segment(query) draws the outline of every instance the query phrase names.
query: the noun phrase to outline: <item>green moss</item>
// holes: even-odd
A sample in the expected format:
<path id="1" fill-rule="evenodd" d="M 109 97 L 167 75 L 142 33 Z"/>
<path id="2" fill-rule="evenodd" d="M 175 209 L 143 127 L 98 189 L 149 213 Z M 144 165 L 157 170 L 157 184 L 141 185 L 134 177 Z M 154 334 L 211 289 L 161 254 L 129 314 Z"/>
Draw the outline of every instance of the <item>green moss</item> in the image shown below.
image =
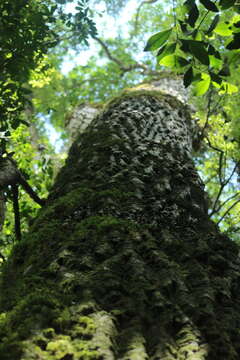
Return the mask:
<path id="1" fill-rule="evenodd" d="M 54 356 L 54 359 L 59 360 L 64 358 L 67 354 L 73 356 L 74 352 L 74 348 L 73 344 L 71 344 L 71 336 L 61 335 L 54 340 L 50 341 L 47 345 L 46 350 L 49 354 Z"/>
<path id="2" fill-rule="evenodd" d="M 1 343 L 0 347 L 1 355 L 1 360 L 18 360 L 21 356 L 26 360 L 30 360 L 39 358 L 49 360 L 71 359 L 75 360 L 82 359 L 88 360 L 99 359 L 99 353 L 97 350 L 96 339 L 93 341 L 99 321 L 90 315 L 89 316 L 83 315 L 84 312 L 93 310 L 92 304 L 86 302 L 79 305 L 61 310 L 56 303 L 54 307 L 55 309 L 54 320 L 51 315 L 51 308 L 53 304 L 46 300 L 45 301 L 34 298 L 38 306 L 34 306 L 32 297 L 28 302 L 24 299 L 24 303 L 7 316 L 2 315 L 0 325 Z M 44 327 L 44 323 L 39 323 L 39 319 L 32 315 L 38 310 L 43 316 L 46 323 L 52 323 L 54 328 Z M 31 312 L 31 316 L 26 316 L 27 312 L 26 309 L 27 303 Z M 44 308 L 46 302 L 48 305 L 48 313 L 44 315 Z M 27 318 L 31 319 L 31 324 L 29 323 Z M 61 331 L 61 335 L 57 334 Z"/>
<path id="3" fill-rule="evenodd" d="M 49 232 L 51 229 L 47 226 L 55 227 L 59 229 L 60 222 L 67 219 L 73 215 L 74 211 L 78 210 L 85 206 L 101 208 L 105 203 L 113 204 L 117 201 L 121 207 L 126 203 L 133 200 L 133 192 L 123 192 L 118 189 L 114 188 L 100 191 L 93 189 L 85 187 L 79 187 L 71 191 L 65 195 L 61 197 L 48 206 L 47 208 L 42 210 L 38 218 L 34 224 L 31 230 L 42 230 L 38 228 L 44 225 L 44 229 L 46 226 L 46 232 Z M 57 221 L 54 219 L 58 219 Z"/>
<path id="4" fill-rule="evenodd" d="M 71 333 L 72 338 L 81 338 L 87 340 L 92 338 L 94 333 L 96 329 L 96 325 L 94 323 L 93 319 L 87 316 L 78 316 L 75 320 L 77 324 L 74 326 L 70 333 Z"/>
<path id="5" fill-rule="evenodd" d="M 24 359 L 28 360 L 38 358 L 49 360 L 53 360 L 68 359 L 77 360 L 81 359 L 86 360 L 100 359 L 101 357 L 97 348 L 103 344 L 98 343 L 98 347 L 95 337 L 96 331 L 98 324 L 97 320 L 90 316 L 81 315 L 81 312 L 84 311 L 89 304 L 85 303 L 78 306 L 71 307 L 70 314 L 71 321 L 60 331 L 65 334 L 58 335 L 50 329 L 43 330 L 40 334 L 33 336 L 31 340 L 24 342 Z M 50 330 L 50 336 L 48 335 Z"/>

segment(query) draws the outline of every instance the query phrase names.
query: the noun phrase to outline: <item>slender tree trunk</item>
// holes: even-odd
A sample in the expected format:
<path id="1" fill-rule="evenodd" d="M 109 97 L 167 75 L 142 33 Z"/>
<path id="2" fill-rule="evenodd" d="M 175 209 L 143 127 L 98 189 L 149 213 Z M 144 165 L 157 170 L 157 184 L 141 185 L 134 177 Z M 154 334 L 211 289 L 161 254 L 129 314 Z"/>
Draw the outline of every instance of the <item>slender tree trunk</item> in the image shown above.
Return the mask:
<path id="1" fill-rule="evenodd" d="M 204 187 L 193 165 L 191 158 L 191 149 L 193 125 L 184 105 L 172 97 L 153 91 L 130 91 L 107 105 L 72 146 L 65 166 L 59 174 L 46 206 L 42 209 L 28 236 L 17 245 L 2 274 L 0 332 L 2 339 L 0 347 L 0 360 L 75 360 L 79 359 L 156 360 L 236 360 L 240 358 L 240 304 L 239 300 L 240 278 L 237 246 L 218 230 L 208 217 L 204 199 Z"/>

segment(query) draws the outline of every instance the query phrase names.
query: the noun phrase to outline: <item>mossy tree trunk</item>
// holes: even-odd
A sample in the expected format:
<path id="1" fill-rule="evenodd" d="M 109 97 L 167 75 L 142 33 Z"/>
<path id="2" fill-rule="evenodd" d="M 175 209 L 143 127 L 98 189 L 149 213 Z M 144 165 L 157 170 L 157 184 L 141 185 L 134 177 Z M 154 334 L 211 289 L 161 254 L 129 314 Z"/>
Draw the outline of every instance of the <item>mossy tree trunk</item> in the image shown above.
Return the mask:
<path id="1" fill-rule="evenodd" d="M 203 185 L 191 161 L 192 123 L 185 106 L 172 97 L 154 92 L 132 91 L 110 103 L 92 122 L 83 135 L 78 138 L 72 146 L 65 166 L 59 174 L 46 206 L 41 210 L 28 236 L 16 246 L 3 272 L 1 285 L 0 360 L 88 360 L 92 359 L 143 360 L 201 360 L 236 360 L 240 358 L 240 277 L 237 246 L 218 231 L 217 227 L 209 220 L 205 206 Z"/>

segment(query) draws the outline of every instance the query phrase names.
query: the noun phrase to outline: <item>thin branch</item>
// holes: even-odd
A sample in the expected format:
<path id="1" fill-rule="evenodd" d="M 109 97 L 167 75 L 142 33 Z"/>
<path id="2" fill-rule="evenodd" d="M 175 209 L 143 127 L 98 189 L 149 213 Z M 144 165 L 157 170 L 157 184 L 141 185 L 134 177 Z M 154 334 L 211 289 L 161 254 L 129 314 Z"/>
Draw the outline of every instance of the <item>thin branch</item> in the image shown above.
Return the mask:
<path id="1" fill-rule="evenodd" d="M 209 10 L 207 11 L 206 12 L 200 22 L 199 25 L 198 25 L 196 30 L 199 30 L 200 27 L 210 12 Z"/>
<path id="2" fill-rule="evenodd" d="M 199 136 L 201 140 L 203 140 L 205 131 L 209 124 L 209 121 L 210 117 L 215 111 L 218 107 L 220 103 L 222 100 L 222 98 L 220 96 L 219 98 L 215 105 L 211 108 L 212 103 L 213 87 L 211 86 L 208 99 L 207 108 L 207 114 L 205 123 L 201 131 L 200 136 Z"/>
<path id="3" fill-rule="evenodd" d="M 237 168 L 239 163 L 236 163 L 230 175 L 226 180 L 221 182 L 220 184 L 220 188 L 216 198 L 214 202 L 213 209 L 209 215 L 210 216 L 211 216 L 216 213 L 230 200 L 236 196 L 233 196 L 227 199 L 224 203 L 217 207 L 217 204 L 222 193 L 227 184 L 230 182 Z"/>
<path id="4" fill-rule="evenodd" d="M 107 46 L 101 39 L 95 36 L 93 38 L 99 43 L 104 50 L 107 56 L 110 60 L 114 62 L 121 68 L 123 68 L 123 66 L 122 62 L 118 60 L 118 59 L 113 56 L 112 55 Z"/>
<path id="5" fill-rule="evenodd" d="M 221 175 L 222 167 L 222 163 L 224 154 L 223 150 L 220 149 L 212 145 L 208 137 L 206 135 L 206 139 L 208 143 L 209 147 L 218 152 L 220 152 L 219 159 L 218 175 L 220 184 L 222 184 L 223 183 L 222 178 L 222 173 Z"/>
<path id="6" fill-rule="evenodd" d="M 240 201 L 240 199 L 239 199 L 235 201 L 225 212 L 217 223 L 218 226 L 220 223 L 226 216 L 231 210 L 231 209 L 237 205 Z"/>
<path id="7" fill-rule="evenodd" d="M 133 70 L 138 70 L 136 69 L 142 70 L 141 73 L 141 74 L 154 75 L 159 75 L 159 72 L 150 70 L 145 64 L 135 62 L 134 64 L 127 66 L 117 58 L 112 55 L 107 45 L 99 38 L 95 36 L 93 38 L 100 44 L 109 59 L 110 60 L 116 63 L 119 67 L 121 71 L 125 72 L 129 72 Z"/>
<path id="8" fill-rule="evenodd" d="M 228 198 L 221 204 L 214 210 L 216 211 L 212 211 L 210 215 L 211 216 L 216 213 L 220 211 L 229 201 L 234 199 L 235 198 L 240 195 L 240 192 L 237 192 L 237 193 L 233 195 Z"/>
<path id="9" fill-rule="evenodd" d="M 41 199 L 28 183 L 25 179 L 21 173 L 20 174 L 18 181 L 18 182 L 28 194 L 33 200 L 41 206 L 44 206 L 46 202 L 46 200 L 45 199 Z"/>
<path id="10" fill-rule="evenodd" d="M 212 145 L 208 137 L 206 137 L 208 144 L 210 147 L 211 148 L 218 152 L 220 152 L 219 158 L 218 175 L 220 186 L 218 193 L 214 202 L 212 210 L 210 214 L 209 215 L 210 217 L 214 214 L 219 211 L 219 207 L 217 207 L 217 204 L 223 191 L 226 186 L 231 180 L 239 164 L 239 162 L 236 163 L 230 175 L 227 179 L 224 179 L 222 176 L 222 170 L 223 166 L 224 154 L 223 150 L 220 149 Z M 224 205 L 220 205 L 220 209 L 222 206 Z"/>
<path id="11" fill-rule="evenodd" d="M 136 11 L 136 14 L 134 26 L 134 31 L 137 32 L 138 30 L 139 17 L 141 9 L 143 6 L 144 5 L 152 4 L 158 1 L 159 0 L 145 0 L 141 2 Z"/>
<path id="12" fill-rule="evenodd" d="M 212 95 L 213 91 L 212 86 L 209 93 L 209 94 L 207 106 L 207 114 L 205 123 L 203 127 L 200 135 L 201 139 L 203 139 L 205 130 L 208 126 L 209 122 L 209 120 L 211 112 L 211 107 Z"/>

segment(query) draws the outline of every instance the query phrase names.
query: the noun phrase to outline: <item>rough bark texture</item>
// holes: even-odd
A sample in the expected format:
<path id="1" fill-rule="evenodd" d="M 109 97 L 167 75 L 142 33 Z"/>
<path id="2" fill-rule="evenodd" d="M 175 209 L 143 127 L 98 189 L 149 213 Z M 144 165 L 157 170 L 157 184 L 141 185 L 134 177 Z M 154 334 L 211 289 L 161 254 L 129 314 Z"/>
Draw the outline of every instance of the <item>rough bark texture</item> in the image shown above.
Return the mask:
<path id="1" fill-rule="evenodd" d="M 190 155 L 193 126 L 184 105 L 172 97 L 155 92 L 132 91 L 109 103 L 71 147 L 69 157 L 57 179 L 46 206 L 42 209 L 29 234 L 15 249 L 2 275 L 0 333 L 2 340 L 0 347 L 1 360 L 75 360 L 79 359 L 156 360 L 238 360 L 240 355 L 240 307 L 239 298 L 240 278 L 237 246 L 222 234 L 208 218 L 205 206 L 203 185 L 194 168 Z"/>

